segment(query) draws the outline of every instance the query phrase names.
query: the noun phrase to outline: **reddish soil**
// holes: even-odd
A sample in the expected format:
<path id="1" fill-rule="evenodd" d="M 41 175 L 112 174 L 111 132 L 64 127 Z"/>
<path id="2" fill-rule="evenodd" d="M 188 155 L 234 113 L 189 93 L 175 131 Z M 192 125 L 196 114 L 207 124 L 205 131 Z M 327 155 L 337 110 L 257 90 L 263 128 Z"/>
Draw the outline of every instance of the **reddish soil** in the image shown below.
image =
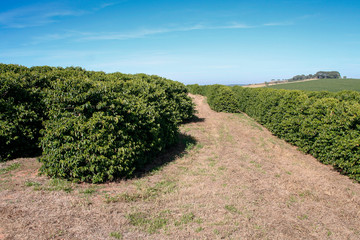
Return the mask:
<path id="1" fill-rule="evenodd" d="M 7 172 L 0 172 L 0 239 L 139 239 L 360 239 L 360 184 L 334 171 L 332 167 L 321 164 L 311 156 L 299 152 L 296 148 L 277 138 L 244 114 L 216 113 L 209 108 L 203 96 L 192 96 L 198 108 L 198 121 L 182 125 L 181 130 L 184 135 L 192 136 L 196 141 L 191 150 L 189 145 L 184 151 L 173 149 L 158 159 L 170 158 L 170 162 L 135 179 L 98 185 L 61 182 L 56 184 L 48 178 L 37 176 L 37 170 L 40 166 L 36 159 L 17 159 L 0 165 L 1 170 L 15 163 L 21 164 L 18 168 Z"/>

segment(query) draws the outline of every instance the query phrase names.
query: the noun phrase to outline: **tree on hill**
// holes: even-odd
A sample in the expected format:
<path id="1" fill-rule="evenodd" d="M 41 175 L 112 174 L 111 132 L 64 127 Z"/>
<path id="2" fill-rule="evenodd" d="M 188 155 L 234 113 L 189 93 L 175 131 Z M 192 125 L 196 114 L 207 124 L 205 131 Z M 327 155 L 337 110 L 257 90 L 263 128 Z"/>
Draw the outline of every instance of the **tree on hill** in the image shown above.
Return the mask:
<path id="1" fill-rule="evenodd" d="M 321 79 L 328 78 L 332 79 L 336 79 L 341 78 L 341 76 L 339 72 L 335 71 L 320 71 L 315 74 L 315 76 L 316 78 Z"/>
<path id="2" fill-rule="evenodd" d="M 297 75 L 287 80 L 290 82 L 302 80 L 318 78 L 316 79 L 326 79 L 324 78 L 338 79 L 342 77 L 338 71 L 320 71 L 315 74 L 303 75 L 305 74 L 299 75 Z"/>

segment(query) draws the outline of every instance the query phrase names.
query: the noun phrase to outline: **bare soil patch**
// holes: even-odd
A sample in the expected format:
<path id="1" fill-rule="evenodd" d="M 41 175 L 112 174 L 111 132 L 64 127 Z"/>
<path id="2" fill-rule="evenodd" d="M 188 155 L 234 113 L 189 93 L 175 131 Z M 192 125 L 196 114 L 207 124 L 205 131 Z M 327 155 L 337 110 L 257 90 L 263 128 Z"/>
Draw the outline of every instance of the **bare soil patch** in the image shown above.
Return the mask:
<path id="1" fill-rule="evenodd" d="M 288 84 L 293 83 L 306 82 L 308 81 L 321 80 L 317 78 L 312 78 L 314 79 L 307 79 L 294 81 L 290 82 L 286 81 L 274 82 L 262 83 L 253 84 L 245 85 L 242 87 L 257 88 L 261 87 L 272 86 L 282 84 Z"/>
<path id="2" fill-rule="evenodd" d="M 197 106 L 199 121 L 188 123 L 181 126 L 183 145 L 158 158 L 155 167 L 133 179 L 98 185 L 88 184 L 75 184 L 38 176 L 37 171 L 40 165 L 35 158 L 17 159 L 0 165 L 0 178 L 0 239 L 163 239 L 360 239 L 360 184 L 356 183 L 313 158 L 300 152 L 294 147 L 279 139 L 244 114 L 217 113 L 211 110 L 202 96 L 192 96 Z M 190 140 L 185 136 L 190 136 L 197 141 Z"/>

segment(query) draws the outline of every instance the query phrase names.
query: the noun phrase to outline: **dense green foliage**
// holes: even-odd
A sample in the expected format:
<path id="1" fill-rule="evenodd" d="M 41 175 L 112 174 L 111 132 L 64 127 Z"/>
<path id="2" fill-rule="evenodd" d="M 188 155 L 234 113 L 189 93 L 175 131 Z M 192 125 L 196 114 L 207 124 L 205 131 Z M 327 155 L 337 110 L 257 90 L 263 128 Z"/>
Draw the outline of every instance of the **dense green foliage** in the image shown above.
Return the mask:
<path id="1" fill-rule="evenodd" d="M 336 92 L 345 90 L 360 91 L 360 79 L 319 79 L 321 80 L 317 80 L 302 82 L 291 83 L 281 84 L 269 86 L 269 88 L 280 89 L 298 90 L 319 91 L 327 91 Z"/>
<path id="2" fill-rule="evenodd" d="M 239 108 L 237 99 L 232 90 L 231 87 L 222 85 L 213 85 L 201 86 L 197 84 L 192 84 L 194 85 L 188 85 L 187 87 L 191 93 L 196 94 L 204 95 L 207 96 L 207 100 L 211 108 L 216 111 L 221 112 L 237 112 Z"/>
<path id="3" fill-rule="evenodd" d="M 233 92 L 239 107 L 235 112 L 240 111 L 244 112 L 266 127 L 277 136 L 299 147 L 300 150 L 311 154 L 323 163 L 332 165 L 343 173 L 347 174 L 360 182 L 360 93 L 352 91 L 345 91 L 336 93 L 326 92 L 314 92 L 294 90 L 280 90 L 264 88 L 246 88 L 235 86 L 231 88 Z M 201 88 L 208 90 L 203 93 L 209 92 L 209 88 L 215 89 L 219 86 L 203 86 L 198 88 L 199 93 Z M 191 92 L 194 86 L 189 86 Z M 213 102 L 210 107 L 214 108 Z"/>
<path id="4" fill-rule="evenodd" d="M 315 74 L 315 78 L 322 79 L 326 78 L 327 79 L 336 79 L 341 78 L 341 76 L 339 72 L 335 71 L 320 71 Z"/>
<path id="5" fill-rule="evenodd" d="M 178 134 L 178 124 L 193 117 L 194 109 L 192 101 L 187 95 L 187 90 L 183 84 L 159 77 L 142 74 L 133 75 L 117 73 L 109 74 L 87 71 L 81 68 L 66 68 L 40 67 L 28 68 L 15 65 L 8 65 L 2 64 L 0 68 L 1 90 L 0 88 L 1 126 L 0 138 L 1 142 L 1 150 L 9 150 L 1 152 L 1 159 L 5 160 L 30 153 L 28 147 L 38 150 L 39 144 L 43 152 L 40 160 L 43 164 L 40 171 L 50 176 L 82 181 L 101 182 L 131 175 L 135 169 L 141 167 L 155 155 L 170 145 L 176 142 Z"/>
<path id="6" fill-rule="evenodd" d="M 213 85 L 212 87 L 207 89 L 206 92 L 207 98 L 209 105 L 211 105 L 213 110 L 220 112 L 236 112 L 238 109 L 238 101 L 236 101 L 236 98 L 230 87 L 222 85 Z"/>
<path id="7" fill-rule="evenodd" d="M 315 74 L 303 75 L 305 74 L 299 75 L 297 75 L 287 80 L 290 82 L 302 80 L 311 79 L 316 79 L 314 78 L 321 79 L 337 79 L 341 78 L 341 76 L 339 72 L 335 71 L 320 71 Z"/>
<path id="8" fill-rule="evenodd" d="M 15 65 L 0 65 L 0 162 L 13 158 L 23 156 L 27 156 L 39 153 L 38 140 L 40 135 L 39 132 L 42 127 L 42 123 L 45 114 L 44 110 L 44 106 L 42 102 L 41 82 L 39 79 L 32 76 L 21 68 Z"/>

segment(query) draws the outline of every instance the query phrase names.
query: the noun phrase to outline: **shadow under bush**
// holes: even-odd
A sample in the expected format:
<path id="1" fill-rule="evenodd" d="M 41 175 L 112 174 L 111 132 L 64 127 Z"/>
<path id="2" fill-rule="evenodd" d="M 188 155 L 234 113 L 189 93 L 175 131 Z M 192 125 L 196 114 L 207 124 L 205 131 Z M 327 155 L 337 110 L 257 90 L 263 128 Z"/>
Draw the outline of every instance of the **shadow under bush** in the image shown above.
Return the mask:
<path id="1" fill-rule="evenodd" d="M 147 175 L 147 174 L 158 170 L 165 166 L 169 163 L 183 156 L 194 147 L 197 143 L 196 139 L 193 137 L 189 135 L 180 133 L 176 144 L 166 149 L 157 156 L 152 159 L 149 163 L 145 165 L 141 168 L 137 169 L 134 174 L 134 177 L 141 177 Z"/>

